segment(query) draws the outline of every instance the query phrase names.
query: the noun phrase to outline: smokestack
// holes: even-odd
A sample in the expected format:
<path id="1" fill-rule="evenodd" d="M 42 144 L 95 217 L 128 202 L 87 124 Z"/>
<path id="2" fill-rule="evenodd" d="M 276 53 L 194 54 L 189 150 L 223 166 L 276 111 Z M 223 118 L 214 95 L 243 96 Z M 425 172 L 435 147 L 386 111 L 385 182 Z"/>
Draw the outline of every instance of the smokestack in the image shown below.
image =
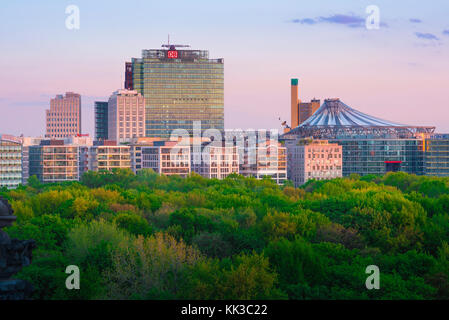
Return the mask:
<path id="1" fill-rule="evenodd" d="M 299 124 L 299 102 L 300 104 L 298 89 L 298 79 L 293 78 L 295 79 L 291 79 L 291 127 L 292 129 L 296 128 Z"/>

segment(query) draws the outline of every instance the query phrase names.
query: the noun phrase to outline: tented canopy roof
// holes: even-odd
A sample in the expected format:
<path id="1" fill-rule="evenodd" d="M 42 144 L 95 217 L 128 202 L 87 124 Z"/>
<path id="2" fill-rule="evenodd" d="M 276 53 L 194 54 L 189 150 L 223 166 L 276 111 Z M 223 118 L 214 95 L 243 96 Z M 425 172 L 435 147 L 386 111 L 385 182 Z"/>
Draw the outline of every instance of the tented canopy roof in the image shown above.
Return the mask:
<path id="1" fill-rule="evenodd" d="M 350 107 L 342 102 L 338 99 L 326 99 L 319 109 L 308 119 L 301 124 L 300 127 L 319 126 L 360 126 L 373 127 L 377 126 L 384 127 L 408 127 L 405 125 L 396 123 L 378 118 L 365 114 Z"/>

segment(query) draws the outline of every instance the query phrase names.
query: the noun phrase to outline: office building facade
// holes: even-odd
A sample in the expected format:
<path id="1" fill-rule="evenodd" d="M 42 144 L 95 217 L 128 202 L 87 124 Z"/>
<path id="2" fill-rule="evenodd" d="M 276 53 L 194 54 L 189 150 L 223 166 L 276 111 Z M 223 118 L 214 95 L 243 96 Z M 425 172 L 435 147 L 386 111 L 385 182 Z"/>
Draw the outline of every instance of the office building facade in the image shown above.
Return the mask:
<path id="1" fill-rule="evenodd" d="M 80 169 L 79 157 L 80 153 L 79 146 L 73 145 L 65 145 L 63 140 L 44 140 L 37 146 L 29 146 L 29 176 L 35 175 L 43 183 L 54 182 L 75 181 L 80 179 Z"/>
<path id="2" fill-rule="evenodd" d="M 425 152 L 424 171 L 426 175 L 445 177 L 449 177 L 449 134 L 436 134 L 431 136 L 425 140 Z"/>
<path id="3" fill-rule="evenodd" d="M 45 140 L 49 140 L 49 138 L 39 137 L 21 137 L 20 139 L 22 143 L 22 184 L 26 185 L 29 177 L 30 177 L 29 170 L 29 147 L 32 146 L 36 146 L 40 145 L 41 141 Z"/>
<path id="4" fill-rule="evenodd" d="M 145 135 L 145 104 L 143 96 L 135 90 L 130 90 L 122 89 L 113 93 L 109 99 L 108 104 L 108 139 L 119 143 L 130 142 L 133 138 L 144 137 Z"/>
<path id="5" fill-rule="evenodd" d="M 194 120 L 200 122 L 202 130 L 215 129 L 223 131 L 224 127 L 224 64 L 223 59 L 209 59 L 209 52 L 204 50 L 179 50 L 173 45 L 163 49 L 143 50 L 142 59 L 133 58 L 131 64 L 126 63 L 126 86 L 135 90 L 143 95 L 145 99 L 146 116 L 145 133 L 146 137 L 158 137 L 164 139 L 168 139 L 174 129 L 186 129 L 192 136 Z M 132 72 L 132 82 L 130 76 Z"/>
<path id="6" fill-rule="evenodd" d="M 89 152 L 88 161 L 89 164 L 88 169 L 92 171 L 111 171 L 114 169 L 120 169 L 131 168 L 130 151 L 130 147 L 125 145 L 117 145 L 116 141 L 105 140 L 100 141 L 96 141 L 93 146 L 89 148 Z"/>
<path id="7" fill-rule="evenodd" d="M 299 105 L 299 122 L 300 124 L 307 120 L 308 119 L 319 109 L 320 105 L 320 100 L 318 99 L 313 99 L 309 102 L 300 102 Z"/>
<path id="8" fill-rule="evenodd" d="M 353 173 L 364 175 L 372 174 L 377 175 L 383 175 L 388 172 L 393 171 L 401 171 L 412 174 L 424 175 L 424 163 L 423 140 L 417 139 L 390 139 L 357 137 L 355 138 L 349 138 L 331 139 L 328 141 L 336 143 L 342 146 L 343 164 L 343 176 L 348 176 Z"/>
<path id="9" fill-rule="evenodd" d="M 197 173 L 206 178 L 210 178 L 223 179 L 233 173 L 238 174 L 239 172 L 239 158 L 238 147 L 236 146 L 214 145 L 210 143 L 202 145 L 196 153 L 192 147 L 191 165 L 192 171 Z"/>
<path id="10" fill-rule="evenodd" d="M 250 143 L 249 140 L 245 141 L 245 145 L 243 153 L 243 158 L 240 162 L 240 166 L 239 170 L 240 174 L 246 177 L 254 177 L 258 179 L 261 179 L 268 176 L 278 184 L 283 184 L 287 179 L 287 152 L 285 147 L 278 141 L 268 139 L 265 141 L 259 141 L 255 144 Z"/>
<path id="11" fill-rule="evenodd" d="M 50 109 L 46 111 L 46 132 L 45 136 L 51 138 L 62 138 L 72 136 L 81 133 L 81 97 L 78 93 L 68 92 L 64 95 L 58 95 L 50 101 Z"/>
<path id="12" fill-rule="evenodd" d="M 11 189 L 18 187 L 22 182 L 22 144 L 20 139 L 10 135 L 2 134 L 4 135 L 0 135 L 0 188 L 5 187 Z"/>
<path id="13" fill-rule="evenodd" d="M 298 140 L 290 140 L 285 142 L 288 158 L 287 163 L 288 171 L 288 177 L 294 184 L 297 187 L 305 183 L 310 179 L 321 180 L 327 180 L 342 177 L 342 146 L 335 143 L 330 143 L 325 140 L 302 139 Z"/>
<path id="14" fill-rule="evenodd" d="M 141 146 L 140 150 L 141 158 L 141 169 L 151 169 L 160 174 L 169 175 L 178 175 L 182 177 L 185 177 L 189 175 L 191 171 L 191 165 L 190 167 L 191 159 L 190 146 L 187 145 L 183 146 L 178 144 L 178 141 L 155 141 L 152 146 Z"/>
<path id="15" fill-rule="evenodd" d="M 95 101 L 94 105 L 95 123 L 95 140 L 108 140 L 108 102 L 105 102 Z"/>

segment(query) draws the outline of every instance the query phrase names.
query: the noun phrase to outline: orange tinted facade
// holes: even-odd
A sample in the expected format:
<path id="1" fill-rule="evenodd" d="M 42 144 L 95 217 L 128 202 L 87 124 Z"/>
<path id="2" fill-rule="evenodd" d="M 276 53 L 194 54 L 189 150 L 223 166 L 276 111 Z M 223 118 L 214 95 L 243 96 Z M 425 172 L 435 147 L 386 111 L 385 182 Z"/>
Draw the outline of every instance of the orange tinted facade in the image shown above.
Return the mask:
<path id="1" fill-rule="evenodd" d="M 320 105 L 320 100 L 314 99 L 309 102 L 302 102 L 299 98 L 299 92 L 298 79 L 291 79 L 291 129 L 295 128 L 301 124 L 314 114 L 315 111 L 319 109 Z"/>
<path id="2" fill-rule="evenodd" d="M 313 99 L 311 102 L 300 102 L 299 105 L 299 124 L 301 124 L 314 114 L 316 110 L 320 107 L 320 100 Z"/>
<path id="3" fill-rule="evenodd" d="M 299 105 L 300 103 L 298 89 L 298 79 L 291 79 L 291 128 L 296 128 L 299 124 Z"/>

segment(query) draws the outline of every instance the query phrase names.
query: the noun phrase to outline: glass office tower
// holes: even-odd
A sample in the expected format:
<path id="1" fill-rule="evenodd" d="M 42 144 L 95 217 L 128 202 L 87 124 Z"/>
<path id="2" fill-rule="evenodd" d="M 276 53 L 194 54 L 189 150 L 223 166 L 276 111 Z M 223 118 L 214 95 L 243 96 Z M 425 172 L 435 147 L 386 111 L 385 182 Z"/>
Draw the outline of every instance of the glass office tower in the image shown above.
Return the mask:
<path id="1" fill-rule="evenodd" d="M 128 87 L 132 82 L 132 88 L 142 94 L 145 99 L 146 114 L 145 135 L 149 137 L 169 138 L 172 131 L 176 129 L 185 129 L 193 135 L 193 121 L 201 121 L 201 131 L 213 128 L 223 131 L 224 127 L 224 64 L 223 59 L 209 59 L 209 52 L 202 50 L 179 50 L 173 45 L 165 49 L 158 49 L 144 50 L 140 59 L 132 58 L 132 70 L 127 69 L 127 74 L 132 73 L 132 81 L 127 81 Z"/>
<path id="2" fill-rule="evenodd" d="M 105 102 L 95 101 L 95 139 L 98 140 L 107 140 L 108 138 L 108 102 Z"/>

